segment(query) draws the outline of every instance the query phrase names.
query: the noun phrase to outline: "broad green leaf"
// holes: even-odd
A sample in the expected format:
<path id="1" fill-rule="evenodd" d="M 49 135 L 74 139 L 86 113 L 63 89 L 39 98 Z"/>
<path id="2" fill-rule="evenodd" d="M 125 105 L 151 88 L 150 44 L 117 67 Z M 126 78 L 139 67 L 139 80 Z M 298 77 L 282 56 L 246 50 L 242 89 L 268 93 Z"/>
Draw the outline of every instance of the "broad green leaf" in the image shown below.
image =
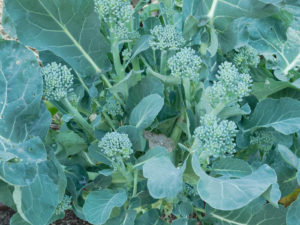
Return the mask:
<path id="1" fill-rule="evenodd" d="M 184 218 L 180 218 L 175 220 L 174 220 L 171 225 L 195 225 L 197 224 L 197 220 L 195 219 L 188 219 Z"/>
<path id="2" fill-rule="evenodd" d="M 57 206 L 60 202 L 65 192 L 66 184 L 66 179 L 62 169 L 58 163 L 51 159 L 51 161 L 45 161 L 39 164 L 38 169 L 38 173 L 36 178 L 33 183 L 27 186 L 22 187 L 16 186 L 13 194 L 14 200 L 17 206 L 18 211 L 23 219 L 33 225 L 47 225 L 53 214 Z"/>
<path id="3" fill-rule="evenodd" d="M 24 141 L 31 135 L 28 129 L 32 125 L 32 121 L 38 117 L 40 109 L 40 105 L 42 94 L 42 79 L 40 75 L 40 71 L 39 66 L 33 53 L 23 46 L 13 41 L 0 41 L 0 102 L 0 151 L 6 151 L 14 145 Z"/>
<path id="4" fill-rule="evenodd" d="M 235 158 L 225 158 L 217 161 L 213 164 L 212 169 L 213 174 L 216 174 L 231 177 L 242 177 L 251 174 L 252 172 L 251 166 L 245 161 Z"/>
<path id="5" fill-rule="evenodd" d="M 278 208 L 278 209 L 269 204 L 263 204 L 265 203 L 263 199 L 257 199 L 246 206 L 240 209 L 229 211 L 223 211 L 214 209 L 210 207 L 207 207 L 207 214 L 209 218 L 216 222 L 216 224 L 225 225 L 259 225 L 257 224 L 266 225 L 285 225 L 285 220 L 286 210 L 282 207 Z"/>
<path id="6" fill-rule="evenodd" d="M 252 94 L 257 97 L 258 100 L 260 101 L 273 94 L 286 88 L 291 87 L 291 84 L 288 82 L 277 81 L 273 79 L 269 78 L 268 78 L 263 82 L 254 82 L 252 88 Z"/>
<path id="7" fill-rule="evenodd" d="M 15 209 L 15 205 L 12 197 L 13 187 L 4 182 L 0 180 L 0 202 L 5 205 L 11 208 Z"/>
<path id="8" fill-rule="evenodd" d="M 300 164 L 300 160 L 298 158 L 290 149 L 283 145 L 278 144 L 280 145 L 278 145 L 278 150 L 280 153 L 282 157 L 286 162 L 292 166 L 297 169 L 299 164 Z"/>
<path id="9" fill-rule="evenodd" d="M 7 11 L 13 21 L 16 28 L 18 39 L 24 44 L 35 48 L 40 51 L 45 50 L 49 50 L 61 57 L 75 69 L 79 73 L 83 76 L 89 76 L 98 74 L 102 71 L 109 70 L 111 66 L 106 54 L 109 50 L 108 42 L 100 32 L 100 25 L 99 16 L 94 11 L 94 5 L 93 0 L 77 0 L 79 1 L 67 0 L 62 1 L 58 0 L 49 1 L 47 0 L 20 0 L 12 1 L 6 0 L 5 3 Z"/>
<path id="10" fill-rule="evenodd" d="M 158 94 L 163 97 L 164 95 L 164 86 L 162 82 L 158 79 L 154 77 L 150 77 L 146 76 L 148 77 L 143 78 L 140 82 L 129 90 L 129 96 L 126 105 L 126 110 L 129 114 L 137 104 L 145 97 L 152 94 Z"/>
<path id="11" fill-rule="evenodd" d="M 134 108 L 130 115 L 129 124 L 138 127 L 136 128 L 144 129 L 150 126 L 153 122 L 156 117 L 161 110 L 164 104 L 164 100 L 160 95 L 156 94 L 152 94 L 142 99 L 138 105 Z"/>
<path id="12" fill-rule="evenodd" d="M 7 12 L 5 7 L 3 7 L 2 20 L 2 26 L 5 32 L 5 33 L 9 35 L 9 37 L 13 38 L 17 38 L 16 33 L 16 31 L 12 21 Z"/>
<path id="13" fill-rule="evenodd" d="M 299 163 L 297 170 L 298 170 L 297 175 L 297 180 L 299 186 L 300 184 L 300 165 Z"/>
<path id="14" fill-rule="evenodd" d="M 136 151 L 144 151 L 146 145 L 146 141 L 144 137 L 143 138 L 143 134 L 142 130 L 139 129 L 134 126 L 128 125 L 127 126 L 123 126 L 118 128 L 118 132 L 128 134 L 128 136 L 131 142 L 132 142 L 133 148 Z"/>
<path id="15" fill-rule="evenodd" d="M 105 224 L 106 225 L 132 225 L 136 224 L 134 223 L 137 213 L 135 210 L 128 210 L 123 212 L 118 216 L 108 220 Z"/>
<path id="16" fill-rule="evenodd" d="M 150 35 L 144 35 L 140 37 L 135 44 L 132 49 L 132 54 L 129 60 L 125 66 L 125 69 L 131 61 L 138 55 L 142 52 L 146 50 L 150 47 L 149 42 L 152 38 L 152 36 Z"/>
<path id="17" fill-rule="evenodd" d="M 95 144 L 91 144 L 88 149 L 88 154 L 89 158 L 92 162 L 92 164 L 96 164 L 103 163 L 107 165 L 111 165 L 112 163 L 112 161 L 108 158 L 104 154 L 98 146 L 98 145 L 96 142 Z"/>
<path id="18" fill-rule="evenodd" d="M 179 169 L 174 166 L 171 161 L 167 156 L 158 157 L 160 158 L 155 157 L 145 163 L 143 167 L 143 176 L 148 179 L 147 184 L 150 193 L 152 197 L 158 199 L 167 197 L 168 198 L 176 197 L 176 196 L 182 189 L 183 184 L 183 180 L 182 176 L 185 168 L 185 164 Z"/>
<path id="19" fill-rule="evenodd" d="M 267 199 L 271 204 L 277 208 L 279 207 L 278 204 L 278 203 L 281 198 L 281 192 L 279 188 L 279 186 L 276 182 L 275 184 L 271 185 L 267 191 L 263 194 L 263 197 Z"/>
<path id="20" fill-rule="evenodd" d="M 0 161 L 0 175 L 2 179 L 9 183 L 13 185 L 17 185 L 22 186 L 29 185 L 35 179 L 37 172 L 38 164 L 42 162 L 47 160 L 47 154 L 44 146 L 40 138 L 36 138 L 30 139 L 22 143 L 17 145 L 9 150 L 9 153 L 13 154 L 16 157 L 12 160 L 8 161 Z"/>
<path id="21" fill-rule="evenodd" d="M 280 20 L 272 18 L 262 19 L 248 18 L 244 17 L 238 19 L 233 22 L 223 38 L 225 40 L 223 49 L 229 49 L 240 46 L 248 43 L 267 59 L 267 67 L 274 70 L 277 77 L 281 80 L 289 80 L 286 76 L 290 70 L 300 65 L 300 32 L 296 29 L 292 27 L 287 29 L 286 27 Z"/>
<path id="22" fill-rule="evenodd" d="M 295 201 L 288 207 L 286 219 L 286 225 L 300 225 L 300 199 L 299 195 L 296 201 Z"/>
<path id="23" fill-rule="evenodd" d="M 256 107 L 253 113 L 250 117 L 249 120 L 245 121 L 243 125 L 245 130 L 249 130 L 254 128 L 265 127 L 272 127 L 279 132 L 288 135 L 298 131 L 300 128 L 300 101 L 295 100 L 290 98 L 282 98 L 280 99 L 266 99 L 260 102 Z"/>
<path id="24" fill-rule="evenodd" d="M 10 225 L 31 225 L 21 217 L 19 213 L 15 213 L 10 220 Z"/>
<path id="25" fill-rule="evenodd" d="M 136 219 L 135 224 L 136 225 L 146 225 L 144 224 L 151 225 L 167 225 L 167 223 L 161 220 L 160 215 L 160 213 L 158 209 L 150 209 L 150 210 L 145 213 L 144 213 L 139 217 Z"/>
<path id="26" fill-rule="evenodd" d="M 138 162 L 135 166 L 138 168 L 142 168 L 138 166 L 140 166 L 144 164 L 148 161 L 149 161 L 153 158 L 156 157 L 158 158 L 162 156 L 168 156 L 168 152 L 164 147 L 158 146 L 149 150 L 142 156 L 138 158 Z"/>
<path id="27" fill-rule="evenodd" d="M 125 191 L 125 190 L 122 189 L 117 192 L 115 192 L 109 189 L 102 189 L 104 190 L 95 191 L 91 192 L 88 196 L 83 207 L 83 212 L 85 217 L 87 221 L 93 224 L 103 224 L 109 219 L 112 209 L 116 207 L 120 207 L 124 204 L 127 199 L 127 195 Z"/>
<path id="28" fill-rule="evenodd" d="M 208 175 L 205 172 L 201 167 L 198 159 L 198 155 L 194 153 L 193 158 L 193 166 L 194 170 L 200 178 L 197 187 L 198 192 L 201 198 L 212 207 L 216 209 L 225 210 L 233 210 L 241 208 L 245 206 L 265 192 L 271 185 L 277 182 L 277 177 L 275 172 L 272 168 L 265 164 L 260 167 L 249 175 L 236 179 L 215 178 Z"/>
<path id="29" fill-rule="evenodd" d="M 74 155 L 78 153 L 86 150 L 88 146 L 87 145 L 84 139 L 74 132 L 69 130 L 70 131 L 60 132 L 56 137 L 56 142 L 58 145 L 57 153 L 63 152 L 66 156 Z"/>

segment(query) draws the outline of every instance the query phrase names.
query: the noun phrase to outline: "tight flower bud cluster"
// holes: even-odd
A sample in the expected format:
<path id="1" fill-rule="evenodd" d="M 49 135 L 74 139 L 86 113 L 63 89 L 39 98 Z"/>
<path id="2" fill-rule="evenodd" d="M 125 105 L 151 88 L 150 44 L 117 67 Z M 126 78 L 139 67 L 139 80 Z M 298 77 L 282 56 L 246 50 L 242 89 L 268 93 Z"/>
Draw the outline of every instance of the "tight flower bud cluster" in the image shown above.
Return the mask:
<path id="1" fill-rule="evenodd" d="M 123 116 L 123 111 L 121 105 L 114 97 L 111 96 L 107 98 L 106 103 L 104 106 L 103 110 L 109 114 L 110 115 L 114 117 L 119 115 L 122 116 Z"/>
<path id="2" fill-rule="evenodd" d="M 177 53 L 168 60 L 168 65 L 171 71 L 171 75 L 176 77 L 185 78 L 189 78 L 190 80 L 194 80 L 194 81 L 199 79 L 199 74 L 201 67 L 202 60 L 201 59 L 192 48 L 184 48 L 179 52 Z"/>
<path id="3" fill-rule="evenodd" d="M 256 68 L 260 61 L 260 58 L 258 53 L 255 49 L 250 46 L 245 46 L 238 49 L 237 48 L 237 53 L 234 55 L 233 62 L 238 69 L 241 73 L 249 73 L 250 70 L 249 67 L 253 67 Z"/>
<path id="4" fill-rule="evenodd" d="M 262 129 L 254 132 L 254 133 L 250 138 L 250 145 L 255 146 L 258 150 L 266 152 L 270 150 L 273 147 L 275 140 L 273 133 L 273 132 L 267 129 Z"/>
<path id="5" fill-rule="evenodd" d="M 206 90 L 207 96 L 209 97 L 210 103 L 213 107 L 220 103 L 227 104 L 238 101 L 241 101 L 243 97 L 247 96 L 251 93 L 252 80 L 250 74 L 240 74 L 238 70 L 232 63 L 228 62 L 224 62 L 219 66 L 218 75 L 216 76 L 217 80 L 213 85 Z"/>
<path id="6" fill-rule="evenodd" d="M 150 40 L 150 45 L 153 50 L 166 50 L 170 49 L 177 50 L 185 44 L 185 41 L 183 37 L 181 32 L 177 31 L 173 25 L 168 25 L 164 26 L 160 25 L 157 25 L 150 31 L 153 37 L 151 41 Z"/>
<path id="7" fill-rule="evenodd" d="M 129 159 L 131 154 L 133 153 L 132 144 L 127 134 L 123 134 L 116 132 L 109 132 L 111 133 L 106 133 L 104 137 L 100 140 L 98 145 L 102 152 L 108 157 L 114 161 L 118 161 L 120 159 Z"/>
<path id="8" fill-rule="evenodd" d="M 68 93 L 72 91 L 73 81 L 73 76 L 71 72 L 71 69 L 67 68 L 67 66 L 59 64 L 55 63 L 57 62 L 53 62 L 49 64 L 42 68 L 41 72 L 43 77 L 44 87 L 44 97 L 49 100 L 53 100 L 58 101 L 63 98 L 67 97 Z"/>
<path id="9" fill-rule="evenodd" d="M 134 11 L 131 6 L 130 1 L 126 0 L 95 0 L 95 9 L 99 14 L 105 23 L 107 23 L 110 29 L 110 33 L 114 35 L 114 37 L 120 40 L 129 39 L 134 39 L 138 37 L 139 36 L 137 32 L 130 32 L 127 25 L 129 24 L 132 19 Z"/>
<path id="10" fill-rule="evenodd" d="M 230 155 L 236 152 L 235 148 L 236 144 L 233 142 L 237 132 L 237 128 L 235 123 L 231 121 L 225 120 L 220 121 L 217 117 L 213 115 L 208 114 L 200 119 L 201 125 L 195 131 L 194 135 L 196 140 L 197 145 L 193 147 L 195 147 L 199 153 L 208 157 L 212 156 L 215 157 L 225 157 L 226 155 Z"/>

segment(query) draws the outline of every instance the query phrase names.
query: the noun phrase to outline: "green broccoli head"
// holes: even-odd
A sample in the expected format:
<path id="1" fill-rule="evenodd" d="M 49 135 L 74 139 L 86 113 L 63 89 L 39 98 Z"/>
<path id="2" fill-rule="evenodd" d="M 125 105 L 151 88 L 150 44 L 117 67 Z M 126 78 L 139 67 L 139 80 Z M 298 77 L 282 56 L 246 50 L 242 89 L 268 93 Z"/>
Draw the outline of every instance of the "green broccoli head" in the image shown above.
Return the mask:
<path id="1" fill-rule="evenodd" d="M 249 67 L 254 67 L 256 68 L 260 61 L 260 58 L 258 53 L 255 49 L 250 46 L 244 46 L 240 48 L 239 47 L 236 51 L 238 52 L 234 55 L 233 62 L 234 64 L 238 69 L 241 73 L 249 73 L 250 70 Z"/>
<path id="2" fill-rule="evenodd" d="M 208 97 L 211 105 L 214 107 L 220 103 L 228 104 L 243 100 L 242 98 L 247 96 L 251 93 L 252 79 L 249 74 L 240 74 L 237 68 L 231 63 L 226 61 L 227 62 L 222 63 L 219 67 L 218 73 L 216 77 L 217 79 L 212 86 L 208 87 L 206 91 Z"/>
<path id="3" fill-rule="evenodd" d="M 275 143 L 275 138 L 273 134 L 273 131 L 266 129 L 261 129 L 256 131 L 255 131 L 251 137 L 250 138 L 250 145 L 254 146 L 259 150 L 263 152 L 267 152 L 267 151 L 271 150 L 271 149 Z"/>
<path id="4" fill-rule="evenodd" d="M 105 136 L 100 140 L 98 145 L 102 152 L 108 157 L 114 161 L 117 161 L 121 159 L 129 159 L 131 154 L 133 153 L 132 144 L 127 134 L 123 134 L 116 132 L 110 132 L 105 134 Z"/>
<path id="5" fill-rule="evenodd" d="M 212 156 L 216 158 L 219 157 L 225 157 L 226 155 L 230 155 L 236 152 L 235 148 L 236 144 L 234 143 L 234 139 L 236 135 L 237 131 L 237 127 L 235 123 L 231 121 L 226 120 L 222 120 L 213 115 L 207 114 L 200 119 L 201 125 L 197 128 L 196 128 L 194 133 L 195 141 L 193 147 L 199 153 L 200 157 L 208 158 Z"/>
<path id="6" fill-rule="evenodd" d="M 201 59 L 192 48 L 183 48 L 182 50 L 177 53 L 168 60 L 168 65 L 171 71 L 171 75 L 174 76 L 182 78 L 188 78 L 191 80 L 195 80 L 193 81 L 199 80 L 199 74 L 201 67 L 202 60 Z"/>
<path id="7" fill-rule="evenodd" d="M 136 32 L 130 32 L 128 25 L 131 21 L 133 17 L 134 11 L 130 3 L 130 1 L 126 0 L 95 0 L 95 9 L 99 14 L 101 18 L 104 22 L 108 24 L 110 33 L 113 34 L 114 37 L 119 40 L 131 39 L 135 39 L 139 37 L 139 34 Z"/>
<path id="8" fill-rule="evenodd" d="M 177 50 L 185 44 L 185 41 L 182 35 L 182 33 L 176 30 L 175 26 L 171 25 L 161 26 L 163 25 L 157 25 L 150 31 L 153 37 L 151 41 L 150 40 L 150 45 L 153 50 L 168 50 L 170 49 Z"/>
<path id="9" fill-rule="evenodd" d="M 110 115 L 114 117 L 119 116 L 117 115 L 123 116 L 123 112 L 120 102 L 116 100 L 113 96 L 109 96 L 106 101 L 105 106 L 104 104 L 103 110 L 109 114 Z"/>
<path id="10" fill-rule="evenodd" d="M 67 97 L 68 93 L 72 91 L 73 81 L 73 76 L 70 69 L 66 66 L 64 65 L 58 64 L 55 62 L 51 62 L 53 63 L 48 64 L 44 67 L 43 67 L 41 71 L 43 78 L 43 87 L 44 97 L 49 100 L 53 100 L 58 101 L 62 99 L 63 98 Z"/>

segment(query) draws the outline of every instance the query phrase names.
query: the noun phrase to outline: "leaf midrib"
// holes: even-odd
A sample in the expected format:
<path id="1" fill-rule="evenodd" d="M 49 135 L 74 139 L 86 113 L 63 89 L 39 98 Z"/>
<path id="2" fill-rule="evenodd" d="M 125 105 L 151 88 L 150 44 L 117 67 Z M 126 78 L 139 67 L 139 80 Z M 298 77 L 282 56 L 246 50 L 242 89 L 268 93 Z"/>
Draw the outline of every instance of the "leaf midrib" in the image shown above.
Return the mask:
<path id="1" fill-rule="evenodd" d="M 70 39 L 73 43 L 79 50 L 84 56 L 92 66 L 95 70 L 97 73 L 101 73 L 102 71 L 97 65 L 94 61 L 88 54 L 81 46 L 69 31 L 63 24 L 61 24 L 47 8 L 41 1 L 42 0 L 38 0 L 41 5 L 48 14 L 59 26 Z"/>

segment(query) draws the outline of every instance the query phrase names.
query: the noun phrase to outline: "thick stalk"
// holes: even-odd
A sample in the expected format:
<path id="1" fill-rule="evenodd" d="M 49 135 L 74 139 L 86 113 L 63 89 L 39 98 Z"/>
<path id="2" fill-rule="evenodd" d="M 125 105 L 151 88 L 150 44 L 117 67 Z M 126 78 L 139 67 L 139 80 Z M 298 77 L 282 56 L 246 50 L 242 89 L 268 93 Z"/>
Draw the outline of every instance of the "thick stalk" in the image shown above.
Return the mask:
<path id="1" fill-rule="evenodd" d="M 182 134 L 182 130 L 180 126 L 184 121 L 185 117 L 185 113 L 183 112 L 182 111 L 180 116 L 176 122 L 175 126 L 171 134 L 170 138 L 174 141 L 175 145 L 177 145 L 179 141 Z"/>
<path id="2" fill-rule="evenodd" d="M 132 196 L 133 198 L 136 197 L 137 191 L 138 176 L 138 171 L 136 168 L 134 171 L 134 179 L 133 188 L 133 192 Z"/>
<path id="3" fill-rule="evenodd" d="M 61 102 L 64 106 L 68 112 L 69 113 L 73 116 L 73 118 L 83 129 L 85 131 L 92 137 L 94 137 L 94 132 L 92 127 L 82 116 L 78 111 L 77 109 L 73 107 L 67 98 L 63 98 L 62 100 L 61 98 Z"/>
<path id="4" fill-rule="evenodd" d="M 121 63 L 119 49 L 119 45 L 118 40 L 114 39 L 112 42 L 111 49 L 112 47 L 111 51 L 112 49 L 113 58 L 115 70 L 119 79 L 123 79 L 125 76 L 125 72 L 122 64 Z"/>
<path id="5" fill-rule="evenodd" d="M 167 51 L 163 50 L 161 52 L 160 70 L 161 75 L 162 74 L 166 74 L 167 68 L 167 55 L 168 57 Z"/>

